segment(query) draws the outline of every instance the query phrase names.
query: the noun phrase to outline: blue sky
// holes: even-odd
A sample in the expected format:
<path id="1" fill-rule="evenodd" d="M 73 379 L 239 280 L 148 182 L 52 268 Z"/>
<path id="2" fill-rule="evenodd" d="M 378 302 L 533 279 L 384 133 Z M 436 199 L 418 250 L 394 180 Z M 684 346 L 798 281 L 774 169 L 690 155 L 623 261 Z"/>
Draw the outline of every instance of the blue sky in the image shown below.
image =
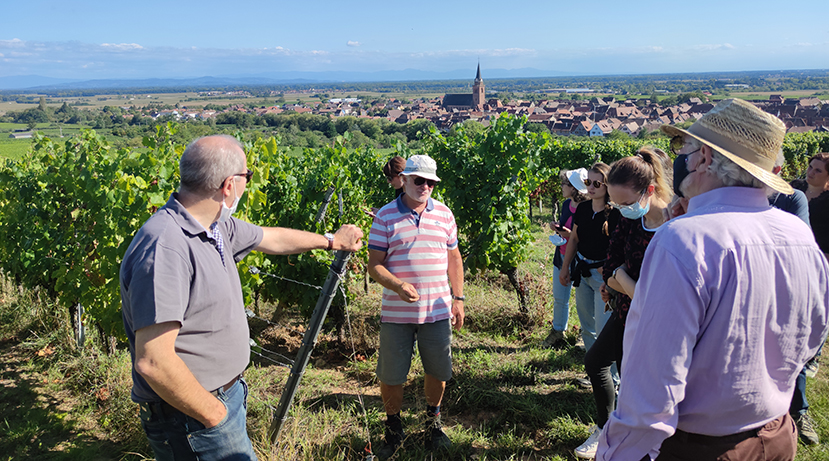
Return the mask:
<path id="1" fill-rule="evenodd" d="M 622 74 L 829 68 L 829 0 L 755 1 L 702 0 L 694 2 L 602 1 L 581 2 L 550 0 L 533 2 L 493 1 L 323 1 L 205 0 L 198 2 L 145 0 L 140 2 L 27 0 L 6 3 L 0 22 L 0 77 L 31 74 L 72 79 L 123 78 L 170 78 L 241 75 L 296 71 L 328 72 L 333 71 L 366 72 L 412 69 L 441 72 L 475 67 L 479 58 L 486 79 L 486 69 L 541 69 L 553 75 Z"/>

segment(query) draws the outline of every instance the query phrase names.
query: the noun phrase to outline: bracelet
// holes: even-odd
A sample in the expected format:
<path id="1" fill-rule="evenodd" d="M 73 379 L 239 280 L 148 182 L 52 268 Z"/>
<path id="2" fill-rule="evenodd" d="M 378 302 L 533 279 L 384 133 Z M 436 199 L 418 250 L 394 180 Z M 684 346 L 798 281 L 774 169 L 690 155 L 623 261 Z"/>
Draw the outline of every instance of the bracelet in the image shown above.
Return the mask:
<path id="1" fill-rule="evenodd" d="M 618 266 L 612 273 L 612 277 L 615 278 L 618 271 L 624 267 L 622 266 Z"/>
<path id="2" fill-rule="evenodd" d="M 465 301 L 465 297 L 463 296 L 455 296 L 453 293 L 452 295 L 452 299 L 455 300 L 461 301 Z"/>

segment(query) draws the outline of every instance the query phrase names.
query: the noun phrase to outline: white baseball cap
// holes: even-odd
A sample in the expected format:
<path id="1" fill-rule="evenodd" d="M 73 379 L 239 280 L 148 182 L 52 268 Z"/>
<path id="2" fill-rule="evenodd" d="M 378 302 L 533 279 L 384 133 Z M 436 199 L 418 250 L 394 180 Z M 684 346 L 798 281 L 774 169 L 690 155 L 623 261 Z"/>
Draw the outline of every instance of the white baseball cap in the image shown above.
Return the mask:
<path id="1" fill-rule="evenodd" d="M 414 155 L 407 160 L 405 168 L 401 175 L 413 175 L 437 181 L 441 181 L 436 175 L 437 166 L 435 161 L 428 156 L 424 155 Z"/>

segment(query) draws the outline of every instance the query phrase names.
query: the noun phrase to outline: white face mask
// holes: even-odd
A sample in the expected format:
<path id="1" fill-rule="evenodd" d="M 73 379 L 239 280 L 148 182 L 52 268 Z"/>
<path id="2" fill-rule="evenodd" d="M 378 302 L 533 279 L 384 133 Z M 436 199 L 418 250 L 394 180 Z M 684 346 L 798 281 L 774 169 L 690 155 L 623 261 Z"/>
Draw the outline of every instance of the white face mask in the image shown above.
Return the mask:
<path id="1" fill-rule="evenodd" d="M 218 218 L 217 222 L 221 223 L 226 221 L 236 212 L 240 198 L 240 197 L 236 195 L 235 186 L 235 176 L 231 179 L 233 182 L 233 191 L 235 199 L 229 208 L 225 203 L 223 199 L 222 206 L 219 218 Z"/>

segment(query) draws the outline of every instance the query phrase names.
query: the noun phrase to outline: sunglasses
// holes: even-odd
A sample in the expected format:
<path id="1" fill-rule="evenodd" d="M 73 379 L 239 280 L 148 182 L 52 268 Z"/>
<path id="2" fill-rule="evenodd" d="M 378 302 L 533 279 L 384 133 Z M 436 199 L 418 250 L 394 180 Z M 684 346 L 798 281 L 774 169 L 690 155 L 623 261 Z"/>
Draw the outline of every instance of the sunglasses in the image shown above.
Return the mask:
<path id="1" fill-rule="evenodd" d="M 385 176 L 386 179 L 389 183 L 393 181 L 397 176 Z"/>
<path id="2" fill-rule="evenodd" d="M 589 187 L 592 184 L 595 188 L 599 188 L 603 186 L 605 184 L 597 180 L 592 181 L 588 179 L 585 179 L 584 182 L 585 186 Z"/>
<path id="3" fill-rule="evenodd" d="M 254 173 L 252 170 L 248 169 L 245 170 L 248 170 L 244 173 L 241 173 L 233 175 L 234 176 L 244 176 L 246 180 L 246 182 L 250 182 L 252 177 Z"/>
<path id="4" fill-rule="evenodd" d="M 434 188 L 437 182 L 437 181 L 417 176 L 418 177 L 415 177 L 413 181 L 416 186 L 420 186 L 426 183 L 430 188 Z"/>

